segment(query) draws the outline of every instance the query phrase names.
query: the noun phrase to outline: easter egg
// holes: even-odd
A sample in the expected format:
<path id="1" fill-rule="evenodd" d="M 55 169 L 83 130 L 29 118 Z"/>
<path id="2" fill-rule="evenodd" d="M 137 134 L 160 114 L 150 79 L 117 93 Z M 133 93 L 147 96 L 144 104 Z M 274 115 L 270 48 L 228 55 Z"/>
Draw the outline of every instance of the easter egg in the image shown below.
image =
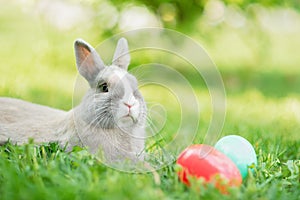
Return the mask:
<path id="1" fill-rule="evenodd" d="M 248 173 L 248 167 L 252 165 L 257 165 L 257 159 L 255 151 L 253 147 L 250 143 L 249 141 L 242 137 L 237 135 L 229 135 L 222 138 L 216 143 L 215 148 L 226 155 L 228 157 L 235 163 L 239 170 L 243 178 L 247 177 Z"/>
<path id="2" fill-rule="evenodd" d="M 187 148 L 180 154 L 178 158 L 177 163 L 181 167 L 178 173 L 180 180 L 186 185 L 190 186 L 189 177 L 197 178 L 202 178 L 206 182 L 215 183 L 215 186 L 222 192 L 226 191 L 226 188 L 232 186 L 238 186 L 242 183 L 242 179 L 239 171 L 235 164 L 226 156 L 211 146 L 203 144 L 197 144 L 191 146 Z"/>

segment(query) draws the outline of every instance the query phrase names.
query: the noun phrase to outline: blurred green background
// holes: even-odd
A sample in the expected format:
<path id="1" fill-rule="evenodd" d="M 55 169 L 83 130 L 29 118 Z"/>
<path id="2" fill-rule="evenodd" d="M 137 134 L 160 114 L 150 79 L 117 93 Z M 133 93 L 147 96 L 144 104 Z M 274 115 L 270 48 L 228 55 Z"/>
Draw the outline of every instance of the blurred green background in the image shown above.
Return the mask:
<path id="1" fill-rule="evenodd" d="M 284 1 L 266 0 L 262 1 L 230 0 L 223 1 L 215 0 L 170 1 L 166 0 L 151 0 L 122 1 L 94 0 L 81 1 L 69 0 L 64 1 L 54 0 L 14 0 L 9 2 L 1 0 L 0 13 L 0 31 L 2 48 L 0 48 L 1 61 L 0 70 L 0 95 L 14 97 L 67 110 L 72 108 L 72 96 L 77 73 L 74 56 L 73 43 L 76 38 L 83 38 L 94 46 L 111 36 L 117 33 L 144 27 L 164 27 L 180 31 L 193 39 L 203 46 L 217 66 L 222 76 L 225 85 L 227 96 L 227 116 L 224 128 L 224 133 L 240 133 L 247 132 L 247 137 L 254 140 L 258 135 L 271 138 L 275 135 L 291 140 L 299 139 L 300 104 L 299 100 L 300 94 L 300 11 L 300 3 L 296 0 Z M 204 94 L 202 100 L 203 119 L 204 128 L 209 122 L 209 111 L 206 112 L 205 104 L 210 102 Z M 201 87 L 199 92 L 201 100 Z"/>

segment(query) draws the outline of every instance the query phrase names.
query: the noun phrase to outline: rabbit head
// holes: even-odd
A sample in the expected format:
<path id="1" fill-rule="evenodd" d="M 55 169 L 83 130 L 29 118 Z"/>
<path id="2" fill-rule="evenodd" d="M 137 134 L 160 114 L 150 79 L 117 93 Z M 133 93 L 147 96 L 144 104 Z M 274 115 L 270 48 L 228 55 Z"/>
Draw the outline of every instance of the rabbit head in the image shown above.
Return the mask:
<path id="1" fill-rule="evenodd" d="M 127 41 L 125 38 L 121 38 L 118 42 L 113 58 L 112 64 L 109 66 L 105 66 L 105 65 L 97 52 L 86 42 L 80 39 L 76 40 L 74 45 L 76 58 L 76 62 L 79 73 L 88 81 L 90 88 L 82 102 L 83 116 L 84 121 L 91 126 L 103 129 L 109 129 L 120 128 L 124 130 L 131 129 L 137 126 L 144 126 L 146 115 L 146 106 L 142 96 L 138 89 L 137 81 L 135 77 L 127 72 L 127 70 L 130 60 Z"/>

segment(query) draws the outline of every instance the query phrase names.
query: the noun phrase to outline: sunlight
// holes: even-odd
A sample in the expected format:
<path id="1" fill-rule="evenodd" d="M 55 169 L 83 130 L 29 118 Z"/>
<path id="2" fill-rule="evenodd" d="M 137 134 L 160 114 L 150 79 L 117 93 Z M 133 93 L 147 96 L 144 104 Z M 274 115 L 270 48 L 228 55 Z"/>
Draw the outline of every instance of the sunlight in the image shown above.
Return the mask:
<path id="1" fill-rule="evenodd" d="M 133 6 L 131 7 L 125 8 L 121 14 L 119 23 L 119 27 L 122 31 L 136 29 L 136 28 L 155 27 L 161 27 L 161 23 L 160 22 L 146 7 L 137 6 Z"/>

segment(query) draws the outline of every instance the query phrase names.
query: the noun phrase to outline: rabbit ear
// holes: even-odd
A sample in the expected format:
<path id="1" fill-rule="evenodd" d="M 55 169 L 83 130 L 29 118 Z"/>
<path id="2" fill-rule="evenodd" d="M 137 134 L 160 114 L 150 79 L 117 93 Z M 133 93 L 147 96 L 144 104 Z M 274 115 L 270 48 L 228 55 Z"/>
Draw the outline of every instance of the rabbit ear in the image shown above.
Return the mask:
<path id="1" fill-rule="evenodd" d="M 96 77 L 100 71 L 100 70 L 104 68 L 104 64 L 100 57 L 93 47 L 92 47 L 82 39 L 77 39 L 74 44 L 77 68 L 80 74 L 88 81 L 91 86 L 94 82 Z"/>
<path id="2" fill-rule="evenodd" d="M 117 44 L 117 45 L 113 58 L 113 65 L 120 66 L 118 67 L 125 69 L 126 71 L 130 62 L 130 57 L 129 53 L 127 40 L 124 38 L 120 38 Z"/>

